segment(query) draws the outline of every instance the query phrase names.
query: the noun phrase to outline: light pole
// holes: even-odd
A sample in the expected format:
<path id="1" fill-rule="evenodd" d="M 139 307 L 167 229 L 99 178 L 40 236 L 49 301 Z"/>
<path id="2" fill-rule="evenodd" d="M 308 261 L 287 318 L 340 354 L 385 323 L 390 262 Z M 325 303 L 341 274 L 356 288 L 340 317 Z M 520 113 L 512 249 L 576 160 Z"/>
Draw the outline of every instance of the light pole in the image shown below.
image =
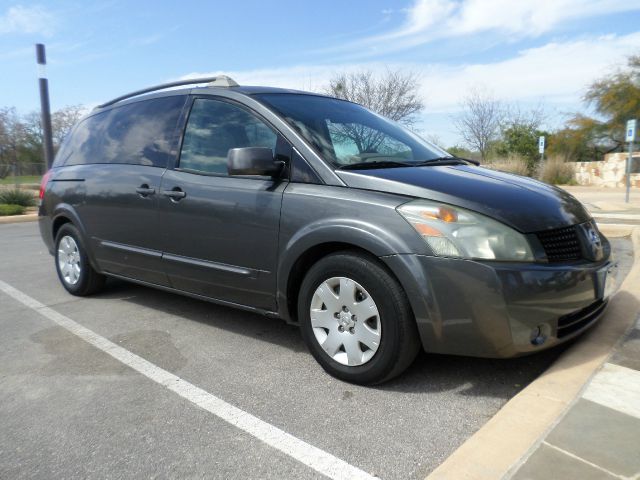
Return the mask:
<path id="1" fill-rule="evenodd" d="M 46 77 L 46 56 L 44 44 L 36 44 L 36 57 L 38 65 L 38 78 L 41 107 L 41 119 L 43 135 L 43 149 L 47 170 L 51 168 L 54 156 L 53 149 L 51 118 L 49 95 L 48 86 L 48 81 Z"/>

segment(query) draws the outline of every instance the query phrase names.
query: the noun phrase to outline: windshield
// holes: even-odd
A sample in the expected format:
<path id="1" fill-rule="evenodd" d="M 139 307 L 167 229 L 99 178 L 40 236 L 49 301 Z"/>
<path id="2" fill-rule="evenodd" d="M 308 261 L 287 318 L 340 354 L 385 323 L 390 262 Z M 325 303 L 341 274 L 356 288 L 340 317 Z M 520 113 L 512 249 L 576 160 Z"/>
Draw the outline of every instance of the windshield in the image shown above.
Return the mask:
<path id="1" fill-rule="evenodd" d="M 427 142 L 403 127 L 374 113 L 359 105 L 347 101 L 326 97 L 301 94 L 291 94 L 270 93 L 254 95 L 255 97 L 277 112 L 312 145 L 323 158 L 338 168 L 367 163 L 389 165 L 393 162 L 402 165 L 418 164 L 430 160 L 451 156 L 445 151 Z"/>

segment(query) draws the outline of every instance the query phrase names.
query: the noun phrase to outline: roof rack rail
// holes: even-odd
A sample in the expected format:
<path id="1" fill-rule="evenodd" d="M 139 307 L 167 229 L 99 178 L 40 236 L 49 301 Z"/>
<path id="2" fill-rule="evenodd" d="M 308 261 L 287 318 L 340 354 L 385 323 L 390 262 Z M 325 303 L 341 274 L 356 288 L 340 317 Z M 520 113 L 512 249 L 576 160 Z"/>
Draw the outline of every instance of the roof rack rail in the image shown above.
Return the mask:
<path id="1" fill-rule="evenodd" d="M 193 79 L 176 81 L 158 85 L 135 91 L 118 97 L 100 105 L 96 108 L 101 108 L 109 106 L 126 99 L 150 92 L 178 86 L 189 85 L 203 83 L 208 83 L 208 86 L 225 87 L 234 87 L 240 85 L 227 75 L 217 75 L 219 76 Z"/>

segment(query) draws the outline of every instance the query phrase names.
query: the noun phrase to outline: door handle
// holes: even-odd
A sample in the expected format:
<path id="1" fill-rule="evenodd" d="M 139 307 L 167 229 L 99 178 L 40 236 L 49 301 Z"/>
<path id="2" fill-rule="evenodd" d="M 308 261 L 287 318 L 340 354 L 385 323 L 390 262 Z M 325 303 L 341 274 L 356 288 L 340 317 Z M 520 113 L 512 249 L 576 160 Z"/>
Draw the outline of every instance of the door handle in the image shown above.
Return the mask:
<path id="1" fill-rule="evenodd" d="M 136 192 L 141 196 L 144 197 L 155 194 L 155 190 L 154 188 L 150 188 L 148 184 L 142 184 L 140 187 L 136 188 Z"/>
<path id="2" fill-rule="evenodd" d="M 183 191 L 178 187 L 175 187 L 171 190 L 166 190 L 162 191 L 162 195 L 169 197 L 172 201 L 176 202 L 180 200 L 181 199 L 186 197 L 186 193 Z"/>

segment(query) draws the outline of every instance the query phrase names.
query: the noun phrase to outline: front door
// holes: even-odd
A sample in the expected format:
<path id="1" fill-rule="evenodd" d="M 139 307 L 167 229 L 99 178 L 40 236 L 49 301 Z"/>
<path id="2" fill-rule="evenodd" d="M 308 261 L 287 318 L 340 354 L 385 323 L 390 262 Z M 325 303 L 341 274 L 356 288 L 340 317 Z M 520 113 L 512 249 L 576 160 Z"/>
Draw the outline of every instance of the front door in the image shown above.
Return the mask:
<path id="1" fill-rule="evenodd" d="M 265 177 L 234 177 L 227 174 L 226 156 L 229 149 L 241 147 L 269 147 L 275 152 L 284 143 L 277 133 L 256 115 L 238 104 L 212 98 L 196 98 L 193 104 L 186 127 L 178 167 L 165 172 L 161 186 L 160 207 L 164 236 L 163 262 L 172 287 L 181 290 L 229 302 L 275 311 L 275 289 L 280 210 L 286 181 Z"/>

